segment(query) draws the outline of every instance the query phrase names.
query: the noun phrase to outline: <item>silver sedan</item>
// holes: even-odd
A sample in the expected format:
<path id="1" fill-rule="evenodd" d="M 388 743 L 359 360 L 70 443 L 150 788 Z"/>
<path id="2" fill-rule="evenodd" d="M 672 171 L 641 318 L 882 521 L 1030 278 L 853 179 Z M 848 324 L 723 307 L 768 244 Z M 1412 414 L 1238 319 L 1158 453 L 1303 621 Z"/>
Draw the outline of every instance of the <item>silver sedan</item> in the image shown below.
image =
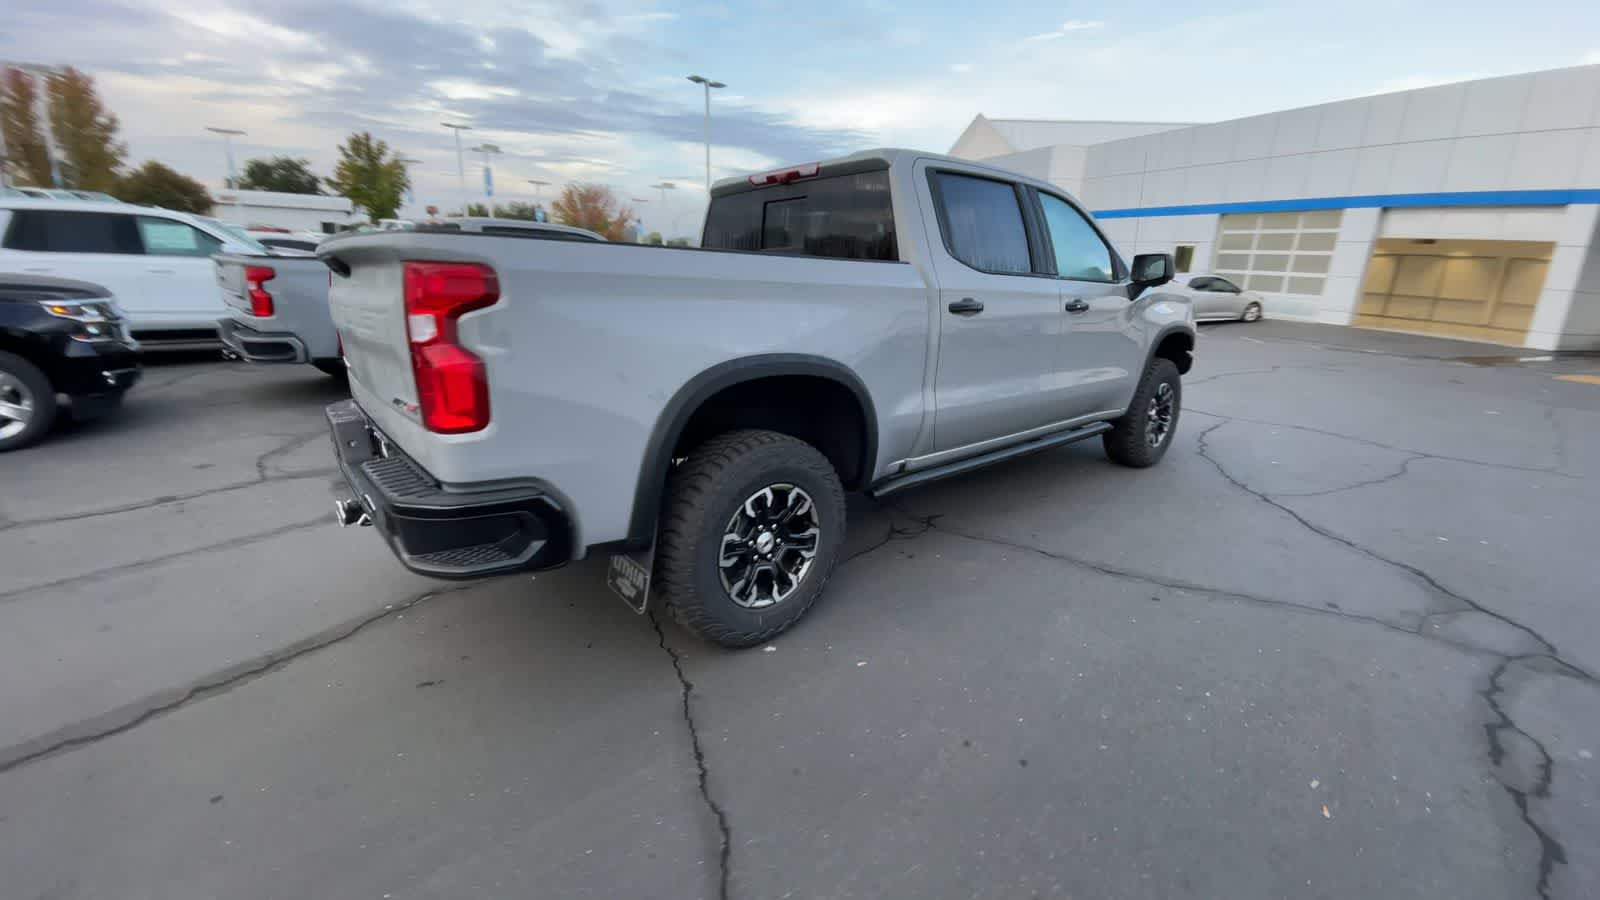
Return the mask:
<path id="1" fill-rule="evenodd" d="M 1246 322 L 1258 321 L 1263 315 L 1263 298 L 1257 292 L 1244 290 L 1230 280 L 1219 276 L 1200 274 L 1183 274 L 1175 277 L 1171 285 L 1184 291 L 1192 300 L 1194 316 L 1197 321 L 1235 320 Z"/>

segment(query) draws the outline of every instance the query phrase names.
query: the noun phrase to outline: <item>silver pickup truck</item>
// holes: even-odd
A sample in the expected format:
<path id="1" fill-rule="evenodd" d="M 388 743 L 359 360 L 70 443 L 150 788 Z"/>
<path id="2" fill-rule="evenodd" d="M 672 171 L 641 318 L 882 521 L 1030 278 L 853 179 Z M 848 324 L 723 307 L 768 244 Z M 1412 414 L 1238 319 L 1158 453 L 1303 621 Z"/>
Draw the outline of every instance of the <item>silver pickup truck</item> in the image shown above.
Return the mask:
<path id="1" fill-rule="evenodd" d="M 847 489 L 881 495 L 1028 453 L 1099 435 L 1111 460 L 1137 468 L 1157 463 L 1172 442 L 1195 336 L 1191 306 L 1182 295 L 1161 292 L 1174 267 L 1168 254 L 1141 254 L 1128 266 L 1077 203 L 1053 185 L 967 161 L 904 150 L 878 150 L 717 183 L 713 190 L 700 249 L 533 241 L 506 236 L 397 232 L 344 236 L 324 242 L 318 253 L 334 273 L 330 305 L 347 354 L 353 399 L 327 409 L 338 460 L 354 496 L 335 510 L 342 524 L 374 524 L 406 567 L 438 577 L 470 577 L 550 567 L 598 553 L 610 554 L 610 584 L 637 609 L 658 602 L 694 634 L 729 647 L 758 644 L 793 624 L 820 595 L 843 547 Z"/>
<path id="2" fill-rule="evenodd" d="M 214 254 L 217 281 L 228 314 L 218 321 L 218 334 L 227 348 L 245 360 L 256 363 L 307 363 L 332 376 L 344 378 L 346 371 L 338 336 L 328 308 L 329 270 L 313 255 L 280 250 L 269 256 L 238 253 Z M 483 217 L 457 217 L 419 226 L 427 231 L 485 234 L 522 234 L 556 240 L 603 241 L 603 237 L 591 231 L 550 223 Z"/>

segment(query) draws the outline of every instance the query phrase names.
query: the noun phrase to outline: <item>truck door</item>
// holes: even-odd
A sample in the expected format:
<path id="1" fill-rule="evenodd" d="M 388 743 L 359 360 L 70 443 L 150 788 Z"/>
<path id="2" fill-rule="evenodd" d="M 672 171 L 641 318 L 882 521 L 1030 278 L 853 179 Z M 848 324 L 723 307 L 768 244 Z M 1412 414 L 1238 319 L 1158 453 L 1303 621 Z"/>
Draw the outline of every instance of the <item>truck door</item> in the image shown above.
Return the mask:
<path id="1" fill-rule="evenodd" d="M 1052 365 L 1061 383 L 1061 408 L 1073 417 L 1120 410 L 1126 406 L 1145 360 L 1133 303 L 1129 301 L 1116 256 L 1083 212 L 1064 198 L 1040 190 L 1036 194 L 1052 264 L 1060 291 L 1062 323 Z"/>
<path id="2" fill-rule="evenodd" d="M 1002 438 L 1065 418 L 1058 406 L 1052 376 L 1061 319 L 1059 286 L 1054 278 L 1038 274 L 1024 219 L 1025 192 L 1013 183 L 963 171 L 922 164 L 918 167 L 919 194 L 925 189 L 937 222 L 929 222 L 930 252 L 939 283 L 939 352 L 935 383 L 934 451 L 952 450 Z"/>

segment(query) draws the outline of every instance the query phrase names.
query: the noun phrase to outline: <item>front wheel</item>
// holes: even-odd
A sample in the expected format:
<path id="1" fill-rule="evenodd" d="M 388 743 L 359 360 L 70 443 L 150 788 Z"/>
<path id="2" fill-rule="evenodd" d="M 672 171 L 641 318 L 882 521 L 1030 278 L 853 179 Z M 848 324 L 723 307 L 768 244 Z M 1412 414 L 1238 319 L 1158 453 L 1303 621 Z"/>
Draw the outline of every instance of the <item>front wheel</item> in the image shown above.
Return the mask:
<path id="1" fill-rule="evenodd" d="M 715 437 L 694 450 L 669 476 L 655 563 L 655 591 L 682 626 L 701 638 L 726 647 L 748 647 L 776 636 L 801 618 L 820 595 L 838 559 L 845 528 L 845 497 L 839 478 L 827 458 L 810 445 L 790 436 L 766 430 L 739 430 Z"/>
<path id="2" fill-rule="evenodd" d="M 1262 308 L 1260 303 L 1256 302 L 1250 302 L 1244 309 L 1240 316 L 1240 321 L 1248 323 L 1259 321 L 1262 317 Z"/>
<path id="3" fill-rule="evenodd" d="M 42 371 L 26 359 L 7 352 L 0 352 L 0 452 L 23 448 L 39 440 L 49 429 L 56 415 L 57 405 L 54 389 Z"/>
<path id="4" fill-rule="evenodd" d="M 1103 435 L 1103 446 L 1108 457 L 1113 461 L 1126 466 L 1138 468 L 1149 467 L 1159 462 L 1171 444 L 1177 426 L 1181 405 L 1181 376 L 1172 360 L 1158 357 L 1152 360 L 1143 374 L 1127 413 L 1113 423 L 1113 428 Z"/>

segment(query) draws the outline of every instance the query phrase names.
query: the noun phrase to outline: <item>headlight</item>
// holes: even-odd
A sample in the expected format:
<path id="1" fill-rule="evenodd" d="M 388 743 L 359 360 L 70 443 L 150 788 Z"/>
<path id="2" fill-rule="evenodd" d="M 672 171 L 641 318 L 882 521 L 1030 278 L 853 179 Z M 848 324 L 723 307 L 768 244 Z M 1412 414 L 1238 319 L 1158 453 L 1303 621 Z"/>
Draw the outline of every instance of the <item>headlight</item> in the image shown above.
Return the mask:
<path id="1" fill-rule="evenodd" d="M 109 301 L 40 301 L 40 305 L 49 315 L 84 323 L 105 323 L 117 318 L 115 306 Z"/>

